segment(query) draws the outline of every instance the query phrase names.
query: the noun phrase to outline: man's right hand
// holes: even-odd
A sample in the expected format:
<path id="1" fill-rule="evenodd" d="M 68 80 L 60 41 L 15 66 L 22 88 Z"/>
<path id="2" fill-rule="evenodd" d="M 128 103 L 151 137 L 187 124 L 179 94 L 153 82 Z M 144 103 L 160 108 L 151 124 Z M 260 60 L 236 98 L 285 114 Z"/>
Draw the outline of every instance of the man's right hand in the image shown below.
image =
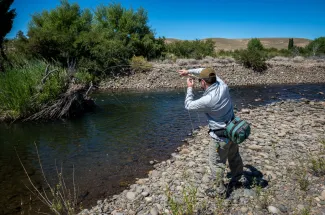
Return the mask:
<path id="1" fill-rule="evenodd" d="M 182 70 L 178 70 L 177 72 L 182 76 L 188 76 L 189 73 L 188 70 L 184 70 L 186 69 Z"/>

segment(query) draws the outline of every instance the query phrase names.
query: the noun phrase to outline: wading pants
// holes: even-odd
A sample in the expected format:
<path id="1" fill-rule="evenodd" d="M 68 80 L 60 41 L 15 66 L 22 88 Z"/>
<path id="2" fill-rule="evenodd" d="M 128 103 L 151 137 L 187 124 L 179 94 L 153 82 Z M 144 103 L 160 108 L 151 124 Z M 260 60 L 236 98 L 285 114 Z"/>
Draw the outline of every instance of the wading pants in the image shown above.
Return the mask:
<path id="1" fill-rule="evenodd" d="M 239 153 L 239 148 L 237 144 L 230 142 L 226 139 L 225 140 L 221 139 L 219 140 L 212 138 L 211 139 L 209 146 L 209 164 L 212 174 L 213 179 L 217 186 L 221 183 L 223 183 L 223 179 L 226 165 L 227 158 L 231 172 L 231 174 L 233 179 L 238 177 L 242 175 L 243 171 L 243 163 L 241 157 Z"/>

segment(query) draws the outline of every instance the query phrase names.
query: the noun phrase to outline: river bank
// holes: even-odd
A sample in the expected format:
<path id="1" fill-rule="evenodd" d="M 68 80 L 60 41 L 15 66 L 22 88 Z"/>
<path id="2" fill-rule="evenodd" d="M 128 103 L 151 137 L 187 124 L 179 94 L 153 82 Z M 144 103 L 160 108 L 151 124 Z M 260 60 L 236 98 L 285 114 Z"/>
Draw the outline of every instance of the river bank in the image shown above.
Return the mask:
<path id="1" fill-rule="evenodd" d="M 142 178 L 121 193 L 108 199 L 98 201 L 96 206 L 89 210 L 84 210 L 79 214 L 168 214 L 175 213 L 176 208 L 193 209 L 195 214 L 265 214 L 269 213 L 280 214 L 321 214 L 325 212 L 325 190 L 324 177 L 325 169 L 324 165 L 325 153 L 325 103 L 305 100 L 295 101 L 289 101 L 273 103 L 264 107 L 260 107 L 253 109 L 244 109 L 236 114 L 252 123 L 252 133 L 249 139 L 240 145 L 240 152 L 245 165 L 245 173 L 252 183 L 250 189 L 239 188 L 235 189 L 229 189 L 229 197 L 225 199 L 208 197 L 204 191 L 211 186 L 210 173 L 207 159 L 208 155 L 207 147 L 209 140 L 207 133 L 207 127 L 202 128 L 194 133 L 193 137 L 186 139 L 184 145 L 178 149 L 178 153 L 173 153 L 169 160 L 154 164 L 154 170 L 150 171 L 147 178 Z M 229 182 L 229 177 L 224 179 Z"/>
<path id="2" fill-rule="evenodd" d="M 231 58 L 226 58 L 220 59 L 211 57 L 200 60 L 188 59 L 180 59 L 175 62 L 168 60 L 161 62 L 151 62 L 153 68 L 150 71 L 141 73 L 140 72 L 127 76 L 120 76 L 107 80 L 102 81 L 98 87 L 103 90 L 108 89 L 112 90 L 127 89 L 139 89 L 143 90 L 147 89 L 170 88 L 181 88 L 185 87 L 186 82 L 184 77 L 180 77 L 175 71 L 179 69 L 184 69 L 204 67 L 213 67 L 216 71 L 217 75 L 222 79 L 230 86 L 245 86 L 254 85 L 277 84 L 288 84 L 311 83 L 325 83 L 325 59 L 305 59 L 301 57 L 290 58 L 276 57 L 267 61 L 268 69 L 262 73 L 257 73 L 238 64 Z"/>

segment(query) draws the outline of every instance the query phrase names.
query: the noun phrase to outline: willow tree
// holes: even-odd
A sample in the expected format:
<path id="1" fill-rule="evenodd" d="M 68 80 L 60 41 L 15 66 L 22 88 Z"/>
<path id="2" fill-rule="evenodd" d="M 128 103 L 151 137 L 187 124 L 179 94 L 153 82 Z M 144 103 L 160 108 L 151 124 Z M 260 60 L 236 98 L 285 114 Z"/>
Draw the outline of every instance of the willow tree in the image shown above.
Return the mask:
<path id="1" fill-rule="evenodd" d="M 97 65 L 100 65 L 100 69 L 109 73 L 108 67 L 115 65 L 127 64 L 129 59 L 133 56 L 142 56 L 148 59 L 151 59 L 160 56 L 164 49 L 164 39 L 160 38 L 155 38 L 155 33 L 149 26 L 147 12 L 142 7 L 136 10 L 123 8 L 120 4 L 114 3 L 107 6 L 102 5 L 97 7 L 94 14 L 94 24 L 91 37 L 94 44 L 91 49 L 92 55 L 97 59 Z"/>
<path id="2" fill-rule="evenodd" d="M 84 53 L 84 48 L 80 44 L 84 34 L 87 34 L 91 29 L 92 15 L 89 9 L 81 10 L 79 5 L 77 3 L 71 4 L 66 0 L 62 0 L 60 5 L 54 9 L 47 11 L 46 10 L 41 13 L 34 14 L 28 28 L 29 46 L 29 50 L 35 55 L 50 60 L 55 60 L 62 63 L 62 65 L 67 66 L 72 62 L 76 62 Z"/>
<path id="3" fill-rule="evenodd" d="M 13 0 L 0 0 L 0 18 L 1 22 L 0 31 L 0 71 L 4 71 L 4 64 L 3 66 L 4 60 L 8 61 L 8 60 L 5 54 L 3 45 L 4 43 L 5 36 L 11 31 L 13 23 L 13 21 L 16 15 L 15 9 L 10 9 L 11 6 L 13 2 Z"/>

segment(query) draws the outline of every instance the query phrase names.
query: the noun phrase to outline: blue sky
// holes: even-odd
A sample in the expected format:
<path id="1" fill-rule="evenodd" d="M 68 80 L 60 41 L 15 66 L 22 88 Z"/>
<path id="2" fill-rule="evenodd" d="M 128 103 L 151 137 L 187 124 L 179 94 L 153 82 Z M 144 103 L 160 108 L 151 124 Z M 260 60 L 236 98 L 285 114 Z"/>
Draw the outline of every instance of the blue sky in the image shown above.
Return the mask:
<path id="1" fill-rule="evenodd" d="M 155 31 L 157 36 L 164 36 L 167 38 L 190 39 L 199 39 L 215 37 L 224 38 L 242 38 L 265 37 L 288 37 L 313 39 L 321 36 L 325 36 L 325 0 L 217 0 L 122 0 L 113 2 L 121 3 L 123 7 L 136 9 L 141 6 L 147 10 L 149 19 L 149 24 Z M 60 0 L 15 0 L 11 8 L 16 8 L 17 15 L 15 19 L 13 28 L 7 37 L 11 38 L 15 36 L 18 30 L 22 30 L 26 33 L 28 28 L 28 24 L 31 19 L 31 15 L 42 10 L 49 10 L 54 8 L 60 4 Z M 70 0 L 71 3 L 76 2 L 83 8 L 95 9 L 98 5 L 102 4 L 106 5 L 113 1 L 97 0 Z"/>

